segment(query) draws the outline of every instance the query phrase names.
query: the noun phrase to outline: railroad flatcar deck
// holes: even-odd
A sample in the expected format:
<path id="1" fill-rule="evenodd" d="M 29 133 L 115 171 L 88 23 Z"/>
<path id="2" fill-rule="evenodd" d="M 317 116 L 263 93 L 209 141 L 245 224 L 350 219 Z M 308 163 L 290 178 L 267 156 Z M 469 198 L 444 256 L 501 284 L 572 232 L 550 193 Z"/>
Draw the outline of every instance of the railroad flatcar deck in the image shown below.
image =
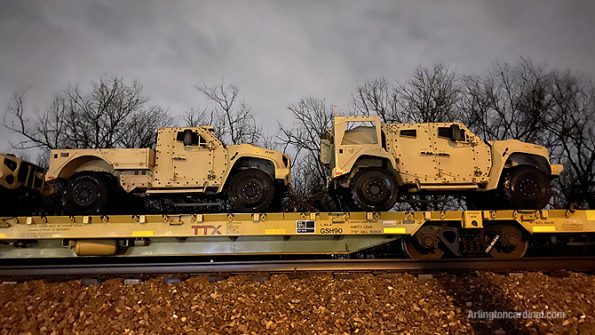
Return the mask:
<path id="1" fill-rule="evenodd" d="M 459 236 L 469 233 L 482 232 L 491 227 L 510 226 L 517 227 L 523 236 L 580 234 L 592 236 L 595 231 L 595 210 L 486 210 L 482 211 L 420 211 L 416 212 L 288 213 L 148 215 L 0 217 L 0 259 L 22 258 L 69 257 L 89 255 L 149 256 L 168 255 L 282 254 L 345 254 L 360 251 L 405 237 L 417 237 L 418 248 L 432 249 L 430 245 L 440 243 L 452 249 L 454 244 L 458 245 Z M 507 229 L 491 236 L 487 243 L 489 250 L 497 243 L 506 243 Z M 455 234 L 454 240 L 443 236 L 447 232 Z"/>

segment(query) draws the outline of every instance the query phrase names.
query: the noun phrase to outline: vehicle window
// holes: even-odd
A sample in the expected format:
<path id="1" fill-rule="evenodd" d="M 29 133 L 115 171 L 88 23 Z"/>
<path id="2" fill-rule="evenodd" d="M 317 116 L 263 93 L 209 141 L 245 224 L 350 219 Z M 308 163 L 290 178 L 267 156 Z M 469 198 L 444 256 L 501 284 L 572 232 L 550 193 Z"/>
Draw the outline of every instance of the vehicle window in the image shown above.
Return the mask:
<path id="1" fill-rule="evenodd" d="M 416 129 L 407 129 L 405 130 L 401 130 L 400 132 L 400 136 L 412 137 L 416 137 Z"/>
<path id="2" fill-rule="evenodd" d="M 186 145 L 194 145 L 196 146 L 201 145 L 205 145 L 206 143 L 205 139 L 201 137 L 198 133 L 187 130 L 183 131 L 181 131 L 177 133 L 177 141 L 183 142 L 185 146 Z"/>
<path id="3" fill-rule="evenodd" d="M 351 130 L 355 128 L 362 127 L 370 127 L 374 128 L 375 126 L 375 122 L 369 121 L 347 121 L 346 124 L 346 129 L 347 131 Z"/>
<path id="4" fill-rule="evenodd" d="M 449 135 L 450 131 L 449 127 L 439 127 L 438 130 L 438 136 L 441 137 L 449 138 L 450 137 Z"/>
<path id="5" fill-rule="evenodd" d="M 441 137 L 450 139 L 452 138 L 451 129 L 450 127 L 439 127 L 438 130 L 438 136 Z M 464 129 L 460 129 L 460 137 L 463 141 L 465 138 L 465 131 Z"/>
<path id="6" fill-rule="evenodd" d="M 378 144 L 378 139 L 375 127 L 365 126 L 358 126 L 354 128 L 346 131 L 341 144 L 344 145 L 374 144 Z"/>

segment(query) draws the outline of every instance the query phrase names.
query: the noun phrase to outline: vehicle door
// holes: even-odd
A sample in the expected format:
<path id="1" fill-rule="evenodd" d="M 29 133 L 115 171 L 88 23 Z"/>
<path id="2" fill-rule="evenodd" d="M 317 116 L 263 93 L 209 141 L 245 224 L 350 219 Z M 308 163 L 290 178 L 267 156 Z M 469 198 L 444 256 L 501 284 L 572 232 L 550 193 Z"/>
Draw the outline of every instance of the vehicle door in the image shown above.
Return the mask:
<path id="1" fill-rule="evenodd" d="M 435 123 L 434 136 L 435 136 L 434 145 L 435 150 L 434 154 L 437 171 L 437 178 L 438 182 L 446 184 L 470 184 L 474 183 L 475 173 L 477 166 L 473 143 L 475 140 L 472 133 L 462 125 L 457 123 Z"/>
<path id="2" fill-rule="evenodd" d="M 212 158 L 211 151 L 205 138 L 195 129 L 184 129 L 177 132 L 176 136 L 176 140 L 172 142 L 172 179 L 173 187 L 205 187 L 208 181 L 209 170 L 211 172 Z"/>
<path id="3" fill-rule="evenodd" d="M 404 184 L 430 184 L 434 183 L 437 174 L 434 154 L 434 146 L 432 133 L 433 129 L 432 125 L 427 123 L 404 123 L 402 124 L 390 124 L 392 134 L 394 134 L 392 143 L 389 143 L 389 148 L 393 153 L 396 159 L 397 164 L 396 168 Z"/>

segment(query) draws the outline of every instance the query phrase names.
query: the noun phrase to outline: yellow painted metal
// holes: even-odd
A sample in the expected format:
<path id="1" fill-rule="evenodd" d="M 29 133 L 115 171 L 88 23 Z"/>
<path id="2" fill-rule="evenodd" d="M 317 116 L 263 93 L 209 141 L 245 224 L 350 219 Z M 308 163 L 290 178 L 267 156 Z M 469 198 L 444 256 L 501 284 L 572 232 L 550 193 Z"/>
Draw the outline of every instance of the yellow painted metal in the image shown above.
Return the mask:
<path id="1" fill-rule="evenodd" d="M 536 233 L 554 232 L 556 231 L 556 227 L 554 226 L 534 226 L 533 228 L 533 232 Z"/>
<path id="2" fill-rule="evenodd" d="M 463 228 L 483 228 L 483 220 L 482 211 L 465 211 L 463 214 Z"/>
<path id="3" fill-rule="evenodd" d="M 133 237 L 150 237 L 154 236 L 154 232 L 152 231 L 133 231 L 132 234 Z"/>
<path id="4" fill-rule="evenodd" d="M 561 164 L 552 164 L 551 167 L 551 174 L 557 176 L 561 174 L 563 170 L 563 165 Z"/>
<path id="5" fill-rule="evenodd" d="M 332 235 L 346 236 L 412 235 L 424 224 L 430 222 L 437 223 L 441 222 L 457 225 L 464 229 L 476 229 L 494 224 L 516 222 L 522 226 L 530 233 L 595 233 L 595 211 L 577 210 L 556 210 L 524 211 L 500 210 L 498 211 L 464 211 L 390 212 L 369 213 L 363 212 L 341 213 L 326 212 L 312 213 L 212 214 L 86 216 L 8 217 L 0 217 L 0 240 L 53 239 L 64 239 L 166 237 L 267 236 L 306 236 L 317 235 L 324 236 Z"/>
<path id="6" fill-rule="evenodd" d="M 280 228 L 276 228 L 278 229 L 265 229 L 265 235 L 283 235 L 287 234 L 287 233 L 286 229 Z"/>
<path id="7" fill-rule="evenodd" d="M 384 228 L 384 233 L 387 234 L 406 234 L 406 229 L 404 228 L 399 228 L 393 227 L 395 228 Z"/>

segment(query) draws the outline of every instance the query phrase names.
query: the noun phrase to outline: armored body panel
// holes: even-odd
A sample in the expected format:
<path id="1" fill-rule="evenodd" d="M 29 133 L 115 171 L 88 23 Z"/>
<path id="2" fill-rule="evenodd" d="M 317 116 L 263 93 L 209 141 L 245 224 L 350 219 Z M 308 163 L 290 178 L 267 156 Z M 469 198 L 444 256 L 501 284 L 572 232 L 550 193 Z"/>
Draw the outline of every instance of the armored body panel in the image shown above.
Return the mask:
<path id="1" fill-rule="evenodd" d="M 66 183 L 64 203 L 71 203 L 77 212 L 98 212 L 108 200 L 108 193 L 115 193 L 118 189 L 139 195 L 161 194 L 166 195 L 178 194 L 211 195 L 219 195 L 232 186 L 236 186 L 236 191 L 229 194 L 234 199 L 243 199 L 242 209 L 265 209 L 255 205 L 261 198 L 273 199 L 275 183 L 279 189 L 290 183 L 290 163 L 288 157 L 279 152 L 247 144 L 235 145 L 225 145 L 213 135 L 213 128 L 208 126 L 193 127 L 161 128 L 158 132 L 156 151 L 148 148 L 138 149 L 66 149 L 52 150 L 49 170 L 45 179 L 51 183 Z"/>
<path id="2" fill-rule="evenodd" d="M 44 169 L 40 167 L 15 156 L 7 154 L 0 154 L 0 213 L 4 215 L 19 215 L 25 213 L 30 213 L 40 207 L 40 193 L 45 190 L 43 181 L 44 175 Z"/>
<path id="3" fill-rule="evenodd" d="M 147 148 L 140 149 L 59 149 L 51 151 L 49 168 L 45 178 L 49 183 L 58 180 L 67 180 L 76 174 L 85 172 L 92 173 L 106 173 L 117 177 L 122 188 L 128 192 L 138 189 L 145 189 L 150 187 L 151 183 L 152 174 L 155 162 L 155 152 Z"/>
<path id="4" fill-rule="evenodd" d="M 329 169 L 329 182 L 351 190 L 356 201 L 366 209 L 385 209 L 396 201 L 396 196 L 390 195 L 399 191 L 405 193 L 424 191 L 442 192 L 457 191 L 491 191 L 503 188 L 504 193 L 518 192 L 522 187 L 527 195 L 538 194 L 540 204 L 550 196 L 549 185 L 542 185 L 551 178 L 561 174 L 562 165 L 551 165 L 546 147 L 513 140 L 485 142 L 462 124 L 454 122 L 442 123 L 382 123 L 379 116 L 336 116 L 333 129 L 321 137 L 322 159 Z M 524 182 L 531 173 L 534 168 L 540 175 L 536 180 Z M 521 179 L 512 177 L 520 174 L 527 175 Z"/>
<path id="5" fill-rule="evenodd" d="M 0 189 L 9 190 L 13 191 L 22 188 L 40 192 L 43 184 L 44 170 L 40 167 L 15 156 L 6 154 L 0 154 L 0 158 L 1 162 L 0 167 Z"/>

